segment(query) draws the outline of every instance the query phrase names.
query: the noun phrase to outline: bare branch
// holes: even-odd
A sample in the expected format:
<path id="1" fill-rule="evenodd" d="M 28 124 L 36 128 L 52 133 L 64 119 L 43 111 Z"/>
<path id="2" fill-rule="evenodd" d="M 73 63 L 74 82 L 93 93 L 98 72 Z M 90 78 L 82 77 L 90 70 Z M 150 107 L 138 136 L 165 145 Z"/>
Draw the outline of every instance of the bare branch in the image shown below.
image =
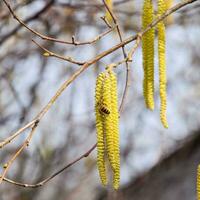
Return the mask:
<path id="1" fill-rule="evenodd" d="M 56 0 L 50 0 L 43 8 L 36 13 L 26 19 L 25 19 L 23 23 L 26 24 L 31 21 L 35 20 L 36 19 L 47 10 L 50 8 L 55 1 Z M 18 26 L 11 31 L 1 38 L 0 43 L 1 44 L 2 44 L 8 39 L 16 33 L 16 32 L 24 25 L 20 23 Z M 11 12 L 12 10 L 10 6 L 8 3 L 6 3 L 8 2 L 3 0 L 6 5 L 9 9 L 12 14 L 15 13 L 13 12 L 15 11 Z M 14 15 L 13 17 L 15 18 Z"/>
<path id="2" fill-rule="evenodd" d="M 35 131 L 39 121 L 36 121 L 33 126 L 31 131 L 29 135 L 22 145 L 12 157 L 5 166 L 4 169 L 3 173 L 0 178 L 0 185 L 6 175 L 8 171 L 12 164 L 21 153 L 24 149 L 25 147 L 29 146 L 29 143 L 34 133 L 34 131 Z"/>
<path id="3" fill-rule="evenodd" d="M 124 103 L 125 103 L 125 99 L 127 95 L 129 82 L 129 73 L 130 69 L 129 64 L 126 58 L 127 57 L 126 55 L 125 48 L 126 47 L 122 46 L 122 50 L 123 54 L 126 67 L 126 78 L 124 90 L 122 97 L 122 99 L 120 105 L 119 110 L 121 113 Z M 122 31 L 119 25 L 117 18 L 111 9 L 110 9 L 105 0 L 103 0 L 103 2 L 105 6 L 112 18 L 115 25 L 116 25 L 117 31 L 120 41 L 121 43 L 123 40 Z"/>
<path id="4" fill-rule="evenodd" d="M 67 164 L 62 168 L 60 169 L 56 172 L 47 178 L 37 183 L 33 184 L 22 183 L 11 180 L 7 178 L 3 178 L 4 181 L 18 186 L 29 188 L 35 188 L 43 186 L 55 177 L 73 165 L 82 159 L 88 157 L 93 150 L 95 149 L 97 144 L 94 144 L 89 150 L 74 160 L 68 164 Z"/>
<path id="5" fill-rule="evenodd" d="M 15 138 L 27 129 L 34 125 L 35 124 L 37 120 L 35 119 L 33 120 L 27 124 L 25 126 L 21 128 L 12 135 L 2 142 L 0 144 L 0 148 L 1 148 L 8 144 L 9 143 Z"/>
<path id="6" fill-rule="evenodd" d="M 46 36 L 31 28 L 27 25 L 27 23 L 22 20 L 16 15 L 14 11 L 11 7 L 9 3 L 5 0 L 3 0 L 6 5 L 8 8 L 13 17 L 18 21 L 20 25 L 24 27 L 31 32 L 36 35 L 40 38 L 44 40 L 50 41 L 53 42 L 65 44 L 78 46 L 82 45 L 86 45 L 94 43 L 98 41 L 103 37 L 107 35 L 108 33 L 112 32 L 113 28 L 110 29 L 106 31 L 95 37 L 95 38 L 88 41 L 80 42 L 81 41 L 76 41 L 74 37 L 72 37 L 72 41 L 66 41 L 58 39 L 52 37 Z M 1 40 L 0 43 L 1 45 Z"/>
<path id="7" fill-rule="evenodd" d="M 86 62 L 80 62 L 75 60 L 71 57 L 67 56 L 62 56 L 55 53 L 47 49 L 38 43 L 34 40 L 32 39 L 33 42 L 40 48 L 44 51 L 44 54 L 43 55 L 47 57 L 55 57 L 68 62 L 79 65 L 82 65 Z"/>

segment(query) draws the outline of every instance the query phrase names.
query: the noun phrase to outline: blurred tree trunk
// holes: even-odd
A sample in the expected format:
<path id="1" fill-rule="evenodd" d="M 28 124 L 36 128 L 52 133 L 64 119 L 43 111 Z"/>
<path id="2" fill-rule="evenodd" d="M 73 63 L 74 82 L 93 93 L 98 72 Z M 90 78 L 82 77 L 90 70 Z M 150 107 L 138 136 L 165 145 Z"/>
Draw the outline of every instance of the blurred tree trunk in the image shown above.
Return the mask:
<path id="1" fill-rule="evenodd" d="M 200 162 L 200 130 L 194 133 L 192 137 L 188 138 L 184 143 L 184 144 L 168 157 L 164 159 L 149 171 L 130 183 L 119 191 L 117 195 L 116 193 L 112 199 L 134 200 L 196 200 L 196 172 L 197 166 Z M 106 199 L 110 199 L 109 194 L 105 193 L 99 196 L 98 200 Z"/>

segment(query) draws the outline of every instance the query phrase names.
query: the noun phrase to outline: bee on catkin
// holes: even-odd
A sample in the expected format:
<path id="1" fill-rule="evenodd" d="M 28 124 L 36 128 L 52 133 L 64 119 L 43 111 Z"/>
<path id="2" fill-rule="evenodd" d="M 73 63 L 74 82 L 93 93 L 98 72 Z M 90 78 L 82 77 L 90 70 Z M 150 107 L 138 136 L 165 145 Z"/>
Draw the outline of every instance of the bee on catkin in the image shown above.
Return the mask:
<path id="1" fill-rule="evenodd" d="M 99 172 L 100 177 L 104 186 L 107 182 L 106 174 L 105 161 L 105 157 L 107 154 L 110 165 L 113 174 L 113 187 L 118 190 L 120 178 L 120 159 L 119 136 L 119 117 L 118 108 L 117 85 L 117 79 L 115 73 L 109 67 L 107 70 L 99 75 L 96 82 L 95 106 L 96 116 L 97 142 L 97 164 Z"/>
<path id="2" fill-rule="evenodd" d="M 99 106 L 99 111 L 103 114 L 107 115 L 110 114 L 110 111 L 106 105 L 102 103 L 103 104 Z"/>
<path id="3" fill-rule="evenodd" d="M 154 107 L 154 44 L 155 32 L 154 28 L 152 28 L 144 34 L 142 38 L 142 43 L 143 63 L 144 76 L 143 83 L 143 93 L 146 105 L 146 107 L 153 111 Z M 142 19 L 142 28 L 144 31 L 153 20 L 154 16 L 154 12 L 152 0 L 144 0 L 143 10 Z"/>
<path id="4" fill-rule="evenodd" d="M 167 128 L 168 128 L 168 124 L 166 114 L 167 100 L 166 87 L 167 83 L 166 72 L 166 49 L 165 45 L 166 45 L 165 31 L 165 26 L 163 21 L 162 21 L 157 24 L 158 35 L 158 51 L 159 69 L 159 81 L 160 99 L 161 103 L 160 114 L 161 121 L 164 127 Z M 165 0 L 158 0 L 158 16 L 162 15 L 166 10 L 166 7 Z"/>
<path id="5" fill-rule="evenodd" d="M 105 75 L 104 73 L 100 73 L 98 77 L 96 82 L 95 99 L 95 106 L 96 122 L 97 140 L 97 164 L 100 178 L 103 185 L 106 185 L 107 183 L 106 171 L 105 162 L 105 145 L 104 138 L 105 138 L 104 134 L 104 130 L 102 117 L 100 112 L 99 111 L 99 101 L 100 101 L 102 97 L 102 93 L 103 83 L 105 79 Z"/>
<path id="6" fill-rule="evenodd" d="M 197 172 L 197 180 L 196 184 L 197 196 L 197 200 L 200 200 L 200 165 L 198 165 Z"/>
<path id="7" fill-rule="evenodd" d="M 104 118 L 105 131 L 106 139 L 105 137 L 106 145 L 106 149 L 108 157 L 108 159 L 110 163 L 112 170 L 114 167 L 114 148 L 113 127 L 112 115 L 111 98 L 111 82 L 110 75 L 109 75 L 106 70 L 106 76 L 107 76 L 104 83 L 102 98 L 104 104 L 105 104 L 109 107 L 107 107 L 110 111 L 111 113 Z"/>

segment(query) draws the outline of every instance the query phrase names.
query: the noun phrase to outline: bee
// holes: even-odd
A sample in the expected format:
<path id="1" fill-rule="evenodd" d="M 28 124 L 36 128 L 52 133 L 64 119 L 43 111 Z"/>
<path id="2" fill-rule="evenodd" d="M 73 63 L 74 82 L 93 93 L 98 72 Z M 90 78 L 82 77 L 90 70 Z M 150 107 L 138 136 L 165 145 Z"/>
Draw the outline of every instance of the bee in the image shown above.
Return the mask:
<path id="1" fill-rule="evenodd" d="M 105 115 L 109 115 L 110 114 L 110 110 L 108 109 L 106 105 L 101 103 L 100 105 L 99 103 L 99 112 Z"/>
<path id="2" fill-rule="evenodd" d="M 104 106 L 102 106 L 100 107 L 100 111 L 102 114 L 106 114 L 106 115 L 110 114 L 110 112 L 108 108 Z"/>

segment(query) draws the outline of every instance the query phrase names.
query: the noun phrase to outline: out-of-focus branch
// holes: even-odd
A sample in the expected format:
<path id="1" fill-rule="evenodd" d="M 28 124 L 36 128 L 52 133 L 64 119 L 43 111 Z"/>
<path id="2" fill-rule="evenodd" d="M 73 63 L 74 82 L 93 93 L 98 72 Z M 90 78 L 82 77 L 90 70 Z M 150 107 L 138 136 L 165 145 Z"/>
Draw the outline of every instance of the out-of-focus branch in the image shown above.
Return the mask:
<path id="1" fill-rule="evenodd" d="M 17 182 L 9 179 L 7 178 L 2 179 L 7 182 L 18 186 L 30 188 L 35 188 L 43 186 L 59 174 L 61 173 L 79 161 L 84 158 L 88 157 L 92 151 L 96 148 L 96 144 L 94 144 L 89 150 L 71 162 L 66 165 L 62 168 L 60 169 L 49 177 L 35 184 L 30 184 Z"/>
<path id="2" fill-rule="evenodd" d="M 129 64 L 126 58 L 127 57 L 126 55 L 125 48 L 126 47 L 122 46 L 122 50 L 123 54 L 126 67 L 126 78 L 124 91 L 122 97 L 122 99 L 120 104 L 119 111 L 122 111 L 123 106 L 125 101 L 125 99 L 127 95 L 128 88 L 129 82 L 129 73 L 130 69 L 129 68 Z M 111 16 L 113 21 L 116 26 L 117 32 L 121 43 L 123 40 L 123 36 L 122 31 L 119 25 L 117 18 L 111 9 L 110 9 L 105 0 L 103 0 L 103 2 L 106 8 Z"/>
<path id="3" fill-rule="evenodd" d="M 23 127 L 15 133 L 12 135 L 15 135 L 20 132 L 20 133 L 28 128 L 32 127 L 32 131 L 30 132 L 28 137 L 20 148 L 14 155 L 8 163 L 7 167 L 6 167 L 0 180 L 4 180 L 6 173 L 8 169 L 16 158 L 19 155 L 29 142 L 32 137 L 34 132 L 40 121 L 43 117 L 49 110 L 55 102 L 59 97 L 72 82 L 82 73 L 93 64 L 95 63 L 104 57 L 110 54 L 116 50 L 120 48 L 133 41 L 138 39 L 138 35 L 140 37 L 153 27 L 155 26 L 169 15 L 174 12 L 189 4 L 198 1 L 196 0 L 186 0 L 180 3 L 179 3 L 170 9 L 166 11 L 163 15 L 155 19 L 146 29 L 135 35 L 130 37 L 111 48 L 106 51 L 103 52 L 87 62 L 76 71 L 69 79 L 64 82 L 47 104 L 35 118 L 34 120 Z M 92 147 L 90 152 L 95 148 L 95 144 L 93 149 Z M 131 52 L 131 53 L 135 51 L 135 50 Z M 58 175 L 59 173 L 55 174 Z M 82 154 L 85 155 L 85 154 L 86 153 Z"/>
<path id="4" fill-rule="evenodd" d="M 35 119 L 33 120 L 21 128 L 12 135 L 4 140 L 4 141 L 0 143 L 0 148 L 1 148 L 8 144 L 9 143 L 15 138 L 27 129 L 34 125 L 36 122 L 37 124 L 37 120 Z"/>
<path id="5" fill-rule="evenodd" d="M 43 8 L 36 13 L 24 20 L 25 25 L 26 24 L 36 19 L 41 15 L 47 10 L 54 4 L 55 0 L 50 0 Z M 6 35 L 2 36 L 2 38 L 0 40 L 0 45 L 2 44 L 8 39 L 16 33 L 22 26 L 21 22 L 18 26 L 8 33 Z M 12 10 L 10 6 L 7 2 L 8 1 L 5 1 L 3 0 L 6 5 L 9 6 L 9 10 L 11 13 L 11 9 Z"/>
<path id="6" fill-rule="evenodd" d="M 72 40 L 70 41 L 66 41 L 58 39 L 44 35 L 35 30 L 31 28 L 27 25 L 26 21 L 21 20 L 15 13 L 13 9 L 11 7 L 9 3 L 5 0 L 3 0 L 6 5 L 8 8 L 13 17 L 18 21 L 20 25 L 24 27 L 31 32 L 36 35 L 40 38 L 44 40 L 65 44 L 78 46 L 83 45 L 93 44 L 94 43 L 98 41 L 103 37 L 109 33 L 114 29 L 112 28 L 104 32 L 92 39 L 87 41 L 79 42 L 81 41 L 76 41 L 74 36 L 72 36 Z M 1 40 L 0 43 L 1 45 Z"/>
<path id="7" fill-rule="evenodd" d="M 62 56 L 51 51 L 47 49 L 34 40 L 32 39 L 33 42 L 40 48 L 44 51 L 44 54 L 43 55 L 47 57 L 54 57 L 68 62 L 79 65 L 82 65 L 86 62 L 80 62 L 75 60 L 71 57 L 67 56 Z"/>
<path id="8" fill-rule="evenodd" d="M 12 157 L 4 166 L 4 170 L 0 178 L 0 185 L 6 175 L 8 171 L 12 164 L 21 153 L 24 149 L 24 148 L 29 146 L 30 141 L 38 125 L 38 120 L 37 123 L 36 121 L 32 127 L 31 131 L 28 136 L 27 138 L 22 145 Z"/>
<path id="9" fill-rule="evenodd" d="M 93 2 L 82 4 L 77 4 L 67 3 L 59 2 L 55 4 L 58 6 L 66 7 L 70 8 L 75 9 L 82 9 L 84 6 L 84 8 L 87 7 L 96 7 L 100 8 L 104 6 L 103 5 L 99 3 L 91 3 Z M 126 3 L 130 1 L 133 1 L 131 0 L 122 0 L 120 1 L 115 2 L 112 4 L 116 5 L 120 5 Z"/>

